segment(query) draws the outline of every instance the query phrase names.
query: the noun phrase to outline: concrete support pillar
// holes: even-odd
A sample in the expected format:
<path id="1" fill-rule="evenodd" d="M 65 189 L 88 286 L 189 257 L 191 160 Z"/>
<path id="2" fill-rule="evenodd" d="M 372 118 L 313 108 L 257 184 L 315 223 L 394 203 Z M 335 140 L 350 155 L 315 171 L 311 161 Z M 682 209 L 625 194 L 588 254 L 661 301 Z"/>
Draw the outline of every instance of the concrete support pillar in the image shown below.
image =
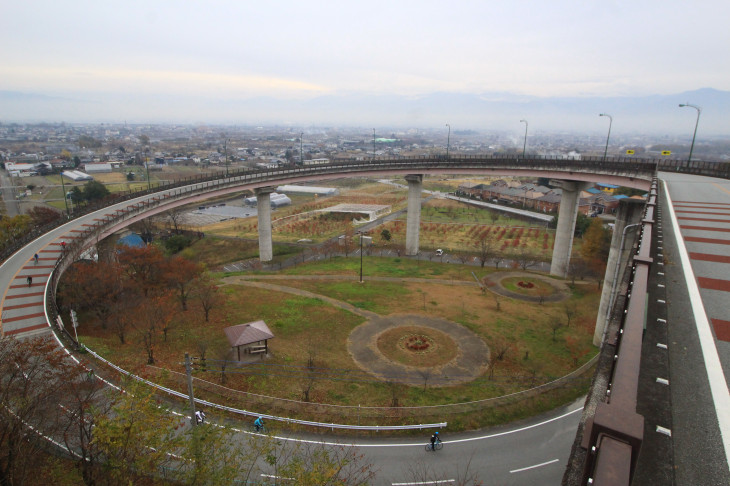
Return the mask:
<path id="1" fill-rule="evenodd" d="M 274 187 L 263 187 L 255 189 L 255 193 L 257 202 L 258 222 L 259 244 L 259 253 L 261 262 L 270 262 L 273 258 L 271 221 L 271 215 L 270 194 L 274 191 Z"/>
<path id="2" fill-rule="evenodd" d="M 556 276 L 563 278 L 567 278 L 577 217 L 579 199 L 581 190 L 588 184 L 576 181 L 551 181 L 551 184 L 560 187 L 562 191 L 559 214 L 551 265 L 550 274 Z"/>
<path id="3" fill-rule="evenodd" d="M 406 245 L 405 250 L 406 255 L 413 256 L 418 254 L 419 250 L 419 239 L 420 223 L 421 201 L 423 175 L 417 174 L 410 174 L 405 177 L 409 187 L 407 209 Z"/>
<path id="4" fill-rule="evenodd" d="M 630 256 L 630 252 L 634 238 L 640 230 L 640 226 L 626 227 L 639 223 L 644 213 L 645 201 L 630 199 L 622 199 L 618 207 L 604 279 L 601 299 L 599 307 L 593 341 L 594 346 L 601 346 L 605 329 L 608 322 L 608 318 L 615 295 L 618 295 L 618 287 Z"/>

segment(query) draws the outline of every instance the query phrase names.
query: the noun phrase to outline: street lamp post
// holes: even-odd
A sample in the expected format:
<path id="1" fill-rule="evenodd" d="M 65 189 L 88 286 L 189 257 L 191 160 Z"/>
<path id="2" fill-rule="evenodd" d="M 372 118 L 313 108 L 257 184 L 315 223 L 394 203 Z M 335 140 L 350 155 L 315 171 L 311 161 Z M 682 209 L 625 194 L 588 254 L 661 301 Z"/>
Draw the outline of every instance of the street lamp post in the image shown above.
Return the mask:
<path id="1" fill-rule="evenodd" d="M 303 166 L 303 132 L 301 132 L 300 135 L 300 166 Z"/>
<path id="2" fill-rule="evenodd" d="M 60 176 L 62 185 L 63 197 L 64 199 L 67 216 L 70 216 L 68 204 L 68 200 L 67 195 L 65 190 L 65 186 L 63 178 L 63 171 L 62 169 Z"/>
<path id="3" fill-rule="evenodd" d="M 604 113 L 602 113 L 598 115 L 600 116 L 604 116 L 609 118 L 609 126 L 607 138 L 606 143 L 606 148 L 605 146 L 603 161 L 605 162 L 607 155 L 607 150 L 609 142 L 612 124 L 612 116 L 608 114 Z"/>
<path id="4" fill-rule="evenodd" d="M 679 107 L 689 107 L 693 108 L 697 110 L 697 115 L 695 127 L 692 142 L 690 151 L 687 163 L 688 167 L 691 162 L 696 136 L 699 120 L 701 112 L 701 107 L 688 103 L 683 104 L 679 104 Z"/>
<path id="5" fill-rule="evenodd" d="M 446 123 L 447 128 L 448 126 L 447 144 L 446 158 L 448 159 L 449 158 L 449 154 L 450 136 L 450 127 L 449 123 Z"/>
<path id="6" fill-rule="evenodd" d="M 148 184 L 148 191 L 151 190 L 151 185 L 149 171 L 148 153 L 148 149 L 145 149 L 145 160 L 146 176 Z"/>
<path id="7" fill-rule="evenodd" d="M 376 131 L 374 127 L 373 129 L 373 159 L 375 158 L 376 154 Z"/>
<path id="8" fill-rule="evenodd" d="M 526 146 L 527 137 L 528 125 L 528 121 L 524 119 L 520 120 L 520 122 L 525 122 L 525 131 L 523 147 L 522 157 L 524 160 L 525 156 Z"/>

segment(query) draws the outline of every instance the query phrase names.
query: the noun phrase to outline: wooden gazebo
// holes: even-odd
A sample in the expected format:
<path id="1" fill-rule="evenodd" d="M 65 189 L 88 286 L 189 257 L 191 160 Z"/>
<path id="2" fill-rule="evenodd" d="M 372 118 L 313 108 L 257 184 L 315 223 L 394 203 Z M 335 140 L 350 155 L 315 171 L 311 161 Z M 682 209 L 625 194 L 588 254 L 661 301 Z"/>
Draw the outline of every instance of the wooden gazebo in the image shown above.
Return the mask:
<path id="1" fill-rule="evenodd" d="M 244 353 L 253 354 L 264 353 L 264 355 L 268 354 L 268 340 L 275 337 L 263 320 L 252 322 L 229 327 L 224 329 L 224 331 L 232 348 L 237 348 L 237 360 L 241 361 L 241 347 L 244 347 Z"/>

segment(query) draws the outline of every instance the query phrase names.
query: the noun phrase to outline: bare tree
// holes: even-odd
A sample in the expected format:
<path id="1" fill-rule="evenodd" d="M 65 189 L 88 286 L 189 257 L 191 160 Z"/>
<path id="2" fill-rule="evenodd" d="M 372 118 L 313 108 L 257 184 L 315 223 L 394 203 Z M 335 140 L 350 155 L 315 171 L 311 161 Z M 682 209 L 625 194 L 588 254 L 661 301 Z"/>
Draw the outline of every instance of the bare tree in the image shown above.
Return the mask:
<path id="1" fill-rule="evenodd" d="M 520 246 L 513 252 L 507 257 L 516 262 L 522 270 L 527 270 L 527 268 L 537 265 L 540 261 L 535 255 L 535 254 L 526 247 Z"/>
<path id="2" fill-rule="evenodd" d="M 464 264 L 472 258 L 472 256 L 466 253 L 460 252 L 455 255 L 457 259 L 460 263 Z"/>
<path id="3" fill-rule="evenodd" d="M 192 292 L 195 298 L 199 301 L 205 317 L 205 322 L 209 322 L 209 319 L 211 310 L 222 303 L 223 299 L 219 292 L 219 290 L 209 273 L 203 273 L 199 278 L 195 280 Z"/>
<path id="4" fill-rule="evenodd" d="M 317 346 L 314 341 L 310 340 L 307 345 L 307 362 L 306 371 L 301 381 L 302 393 L 302 400 L 306 402 L 310 401 L 310 396 L 314 382 L 317 378 L 317 369 L 314 363 L 314 359 L 317 355 Z"/>
<path id="5" fill-rule="evenodd" d="M 423 379 L 424 387 L 424 392 L 427 388 L 427 384 L 432 375 L 432 370 L 429 368 L 419 368 L 417 372 L 421 377 Z"/>
<path id="6" fill-rule="evenodd" d="M 396 408 L 400 406 L 400 398 L 402 394 L 402 387 L 399 383 L 389 380 L 386 382 L 391 395 L 391 407 Z"/>
<path id="7" fill-rule="evenodd" d="M 182 222 L 183 217 L 184 213 L 183 209 L 179 207 L 168 210 L 165 214 L 175 234 L 179 234 L 179 228 Z"/>
<path id="8" fill-rule="evenodd" d="M 495 303 L 495 310 L 500 312 L 501 308 L 501 295 L 497 293 L 494 289 L 498 284 L 485 278 L 483 280 L 484 288 L 489 289 Z"/>
<path id="9" fill-rule="evenodd" d="M 226 344 L 216 347 L 214 354 L 217 360 L 219 369 L 221 374 L 221 384 L 225 384 L 226 378 L 226 371 L 231 362 L 233 358 L 233 350 L 226 342 Z"/>
<path id="10" fill-rule="evenodd" d="M 488 260 L 496 257 L 496 244 L 494 240 L 488 237 L 484 237 L 478 239 L 475 244 L 477 251 L 477 258 L 480 262 L 481 267 L 483 268 Z"/>
<path id="11" fill-rule="evenodd" d="M 406 471 L 406 476 L 409 480 L 408 484 L 436 484 L 445 483 L 456 486 L 479 486 L 483 484 L 477 473 L 471 470 L 471 465 L 473 458 L 473 454 L 463 467 L 458 467 L 456 471 L 448 473 L 439 468 L 432 463 L 421 460 L 409 462 Z"/>
<path id="12" fill-rule="evenodd" d="M 552 331 L 552 336 L 553 342 L 556 342 L 556 335 L 558 330 L 563 326 L 563 322 L 560 318 L 556 316 L 552 316 L 549 322 L 550 322 L 550 327 Z"/>
<path id="13" fill-rule="evenodd" d="M 207 371 L 207 366 L 206 357 L 209 346 L 209 341 L 205 339 L 196 341 L 196 349 L 197 349 L 200 361 L 201 369 L 203 372 Z"/>
<path id="14" fill-rule="evenodd" d="M 567 327 L 570 327 L 572 319 L 576 316 L 577 312 L 577 306 L 574 302 L 570 301 L 566 301 L 563 305 L 564 312 L 567 322 Z"/>

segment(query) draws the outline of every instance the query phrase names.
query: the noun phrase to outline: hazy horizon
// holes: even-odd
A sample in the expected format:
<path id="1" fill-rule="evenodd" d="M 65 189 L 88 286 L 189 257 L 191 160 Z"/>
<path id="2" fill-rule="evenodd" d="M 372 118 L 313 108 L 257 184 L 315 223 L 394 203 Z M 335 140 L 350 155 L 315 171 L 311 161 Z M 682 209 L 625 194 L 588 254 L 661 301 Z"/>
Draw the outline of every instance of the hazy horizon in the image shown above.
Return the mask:
<path id="1" fill-rule="evenodd" d="M 34 0 L 4 4 L 5 28 L 0 31 L 0 116 L 5 121 L 263 124 L 313 124 L 432 127 L 444 126 L 521 131 L 519 119 L 528 119 L 534 129 L 600 131 L 607 127 L 599 112 L 613 114 L 616 133 L 640 130 L 651 133 L 684 133 L 693 131 L 696 111 L 676 106 L 687 102 L 703 106 L 699 135 L 730 134 L 727 120 L 730 68 L 724 61 L 730 33 L 725 24 L 730 15 L 730 3 L 713 0 L 692 3 L 670 0 L 584 2 L 579 0 L 493 2 L 459 1 L 449 5 L 431 0 L 388 2 L 281 1 L 260 3 L 214 0 L 205 3 L 162 0 L 151 2 L 131 0 L 121 5 L 103 2 Z M 686 99 L 681 95 L 690 92 L 699 99 Z"/>

